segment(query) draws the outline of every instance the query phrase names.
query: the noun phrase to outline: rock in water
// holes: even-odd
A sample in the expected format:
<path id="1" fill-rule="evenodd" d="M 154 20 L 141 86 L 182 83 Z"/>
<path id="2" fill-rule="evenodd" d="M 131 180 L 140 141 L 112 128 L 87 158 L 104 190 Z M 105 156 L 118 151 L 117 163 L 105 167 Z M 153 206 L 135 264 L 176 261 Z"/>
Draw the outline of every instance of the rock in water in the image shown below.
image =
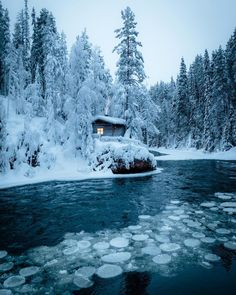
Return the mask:
<path id="1" fill-rule="evenodd" d="M 99 267 L 97 271 L 97 275 L 102 278 L 110 278 L 115 277 L 121 274 L 122 274 L 122 268 L 120 266 L 108 264 L 105 264 L 100 267 Z"/>
<path id="2" fill-rule="evenodd" d="M 24 284 L 25 282 L 25 278 L 21 276 L 13 276 L 9 277 L 9 278 L 5 280 L 3 284 L 5 288 L 12 288 L 17 287 Z"/>

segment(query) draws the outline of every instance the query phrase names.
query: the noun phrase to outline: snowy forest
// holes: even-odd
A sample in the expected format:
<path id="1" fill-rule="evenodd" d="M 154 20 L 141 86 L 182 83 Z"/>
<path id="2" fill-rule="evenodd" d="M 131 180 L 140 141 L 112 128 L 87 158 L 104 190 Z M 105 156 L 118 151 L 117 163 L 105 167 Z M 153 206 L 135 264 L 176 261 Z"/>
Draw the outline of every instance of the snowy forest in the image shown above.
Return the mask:
<path id="1" fill-rule="evenodd" d="M 228 150 L 236 145 L 236 29 L 224 49 L 220 47 L 211 54 L 205 51 L 204 56 L 198 54 L 188 70 L 182 57 L 179 73 L 176 79 L 172 78 L 169 83 L 159 82 L 149 89 L 146 85 L 145 63 L 141 51 L 142 44 L 138 40 L 138 26 L 131 8 L 127 7 L 121 13 L 123 26 L 115 31 L 114 36 L 117 40 L 117 46 L 113 49 L 119 56 L 116 74 L 114 80 L 105 64 L 101 50 L 91 43 L 86 29 L 79 34 L 72 48 L 68 51 L 65 34 L 58 32 L 55 17 L 46 9 L 29 11 L 28 0 L 24 0 L 25 6 L 18 14 L 13 33 L 10 32 L 10 23 L 8 11 L 0 2 L 0 170 L 3 173 L 21 166 L 23 162 L 32 167 L 40 165 L 49 168 L 55 159 L 58 152 L 51 147 L 60 147 L 68 154 L 89 159 L 93 151 L 92 120 L 95 115 L 107 115 L 125 119 L 127 127 L 126 137 L 138 140 L 149 146 L 180 147 L 193 147 L 210 151 Z"/>

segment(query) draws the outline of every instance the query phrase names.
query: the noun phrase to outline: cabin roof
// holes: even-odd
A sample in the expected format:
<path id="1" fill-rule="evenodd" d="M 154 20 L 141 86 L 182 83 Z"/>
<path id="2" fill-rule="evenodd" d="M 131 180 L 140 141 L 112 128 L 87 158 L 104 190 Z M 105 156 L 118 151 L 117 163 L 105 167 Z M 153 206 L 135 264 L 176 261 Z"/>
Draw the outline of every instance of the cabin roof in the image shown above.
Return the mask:
<path id="1" fill-rule="evenodd" d="M 108 116 L 100 115 L 98 115 L 94 117 L 93 122 L 95 122 L 99 120 L 101 121 L 115 125 L 126 125 L 126 121 L 124 119 Z"/>

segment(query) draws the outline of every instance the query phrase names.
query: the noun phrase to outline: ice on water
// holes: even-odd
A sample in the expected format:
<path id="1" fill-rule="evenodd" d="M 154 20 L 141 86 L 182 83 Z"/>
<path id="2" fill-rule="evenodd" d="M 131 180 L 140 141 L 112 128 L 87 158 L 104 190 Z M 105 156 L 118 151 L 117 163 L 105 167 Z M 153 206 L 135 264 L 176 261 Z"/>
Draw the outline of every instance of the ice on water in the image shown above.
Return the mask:
<path id="1" fill-rule="evenodd" d="M 68 290 L 68 285 L 72 288 L 88 288 L 92 286 L 96 276 L 105 279 L 112 278 L 120 275 L 124 272 L 133 271 L 149 271 L 162 273 L 168 270 L 168 273 L 175 272 L 186 263 L 199 264 L 206 268 L 212 268 L 217 263 L 221 263 L 221 257 L 214 254 L 214 248 L 218 245 L 224 246 L 225 251 L 236 251 L 236 220 L 235 215 L 236 194 L 225 194 L 217 193 L 211 200 L 200 203 L 189 203 L 174 199 L 166 203 L 162 211 L 155 215 L 143 214 L 139 216 L 137 223 L 118 230 L 107 230 L 90 234 L 85 232 L 66 234 L 64 240 L 56 246 L 50 247 L 42 246 L 31 250 L 24 254 L 25 263 L 21 263 L 23 258 L 19 258 L 20 263 L 17 263 L 17 259 L 10 256 L 3 248 L 0 252 L 0 273 L 4 278 L 3 284 L 4 288 L 14 290 L 20 288 L 27 290 L 36 286 L 36 290 L 40 288 L 45 288 L 45 295 L 49 287 L 43 285 L 44 279 L 55 282 L 58 294 L 62 294 Z M 0 294 L 7 294 L 3 288 Z"/>
<path id="2" fill-rule="evenodd" d="M 97 273 L 98 276 L 105 279 L 115 277 L 119 275 L 123 272 L 121 267 L 117 265 L 105 264 L 98 268 Z"/>

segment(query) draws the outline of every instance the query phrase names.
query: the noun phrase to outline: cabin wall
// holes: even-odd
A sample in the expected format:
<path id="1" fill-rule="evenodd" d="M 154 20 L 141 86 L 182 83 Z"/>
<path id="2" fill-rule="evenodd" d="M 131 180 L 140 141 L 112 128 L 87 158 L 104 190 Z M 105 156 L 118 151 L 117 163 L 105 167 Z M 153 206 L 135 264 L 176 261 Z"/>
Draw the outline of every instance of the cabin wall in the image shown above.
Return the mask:
<path id="1" fill-rule="evenodd" d="M 104 133 L 103 136 L 124 136 L 125 132 L 125 126 L 121 125 L 117 125 L 109 124 L 107 122 L 107 124 L 103 122 L 104 123 L 93 123 L 93 133 L 97 134 L 97 128 L 102 128 L 104 129 Z"/>

